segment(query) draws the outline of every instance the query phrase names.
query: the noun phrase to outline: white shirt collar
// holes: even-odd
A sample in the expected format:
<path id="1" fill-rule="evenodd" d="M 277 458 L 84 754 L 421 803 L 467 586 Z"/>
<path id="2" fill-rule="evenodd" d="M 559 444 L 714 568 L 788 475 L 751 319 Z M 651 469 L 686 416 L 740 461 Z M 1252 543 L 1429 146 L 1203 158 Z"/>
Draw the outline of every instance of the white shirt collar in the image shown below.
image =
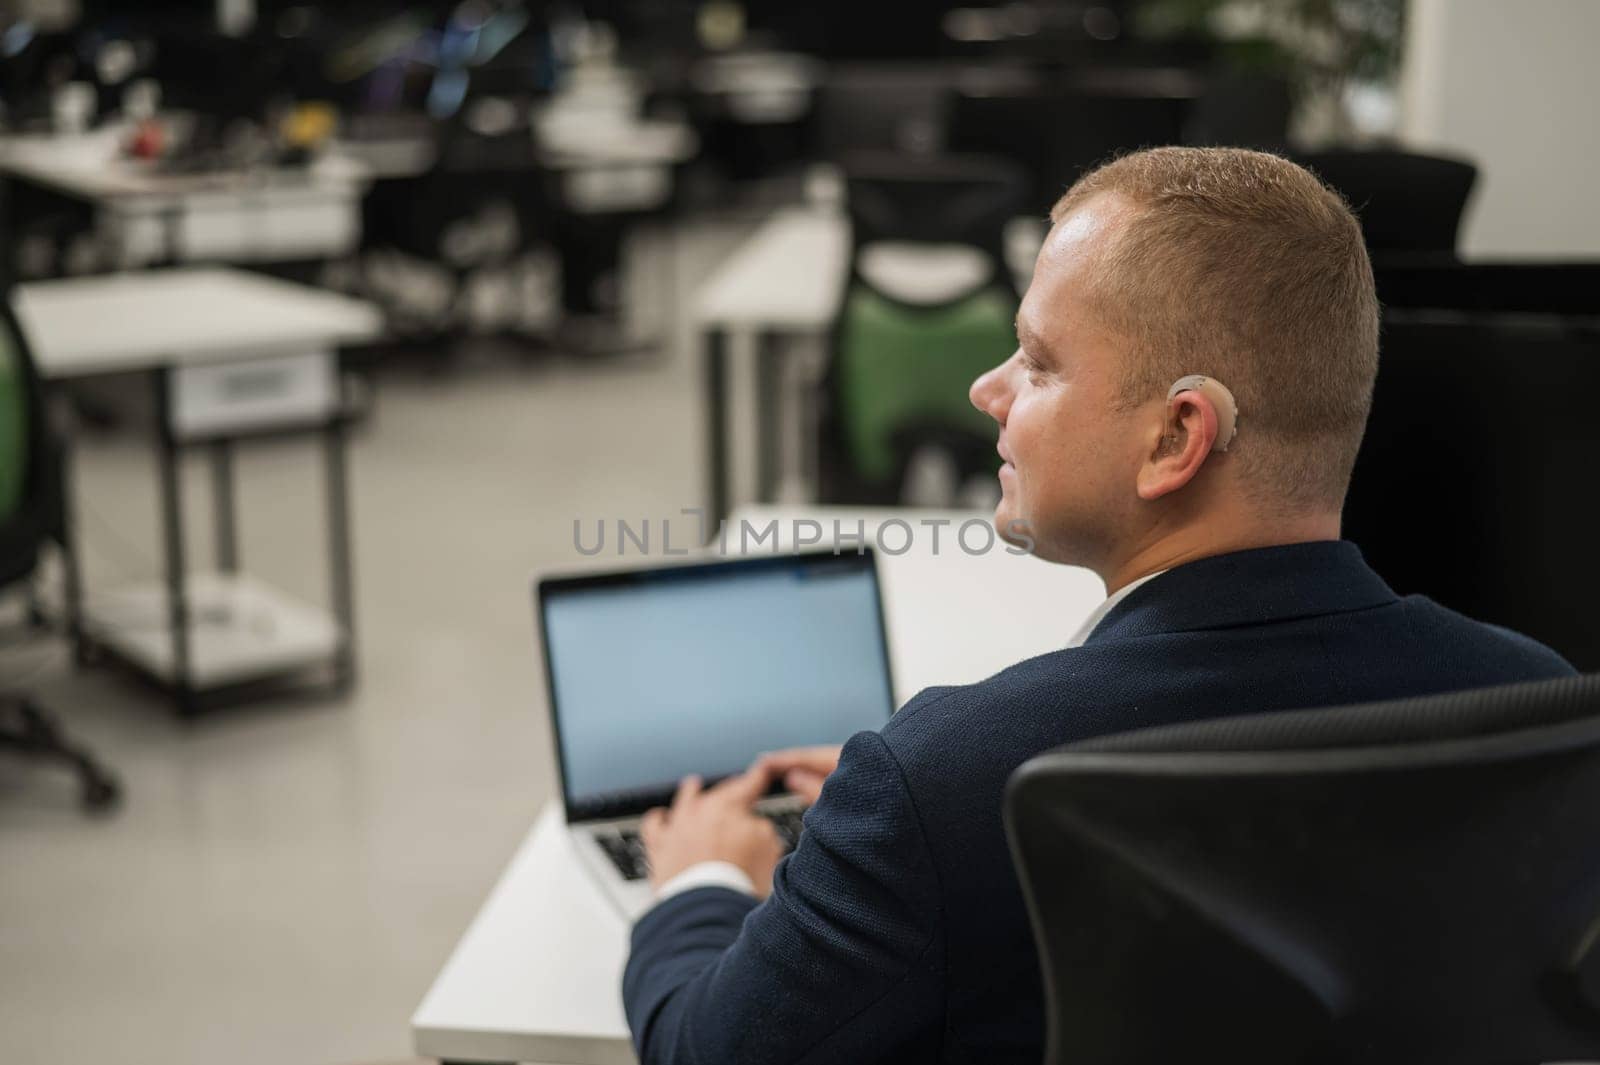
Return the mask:
<path id="1" fill-rule="evenodd" d="M 1068 649 L 1080 647 L 1084 644 L 1103 619 L 1124 599 L 1137 588 L 1167 571 L 1159 570 L 1132 581 L 1104 600 L 1085 620 L 1066 645 Z"/>

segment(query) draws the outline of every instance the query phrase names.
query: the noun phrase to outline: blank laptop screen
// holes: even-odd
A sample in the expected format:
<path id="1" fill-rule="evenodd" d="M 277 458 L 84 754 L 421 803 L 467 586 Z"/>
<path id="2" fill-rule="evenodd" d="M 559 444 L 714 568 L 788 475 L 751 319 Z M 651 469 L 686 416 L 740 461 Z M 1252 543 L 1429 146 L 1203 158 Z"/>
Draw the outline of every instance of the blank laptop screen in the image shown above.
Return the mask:
<path id="1" fill-rule="evenodd" d="M 725 561 L 642 572 L 540 582 L 544 649 L 568 814 L 572 819 L 628 814 L 661 801 L 686 773 L 712 778 L 743 770 L 759 752 L 806 745 L 842 742 L 857 731 L 880 728 L 894 709 L 873 556 L 831 553 Z"/>

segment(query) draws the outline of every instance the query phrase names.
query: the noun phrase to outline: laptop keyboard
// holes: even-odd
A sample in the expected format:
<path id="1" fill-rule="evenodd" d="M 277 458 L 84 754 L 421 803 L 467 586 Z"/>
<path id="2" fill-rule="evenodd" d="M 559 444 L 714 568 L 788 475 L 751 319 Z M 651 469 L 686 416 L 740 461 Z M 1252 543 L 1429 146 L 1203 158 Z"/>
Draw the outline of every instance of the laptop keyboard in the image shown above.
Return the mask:
<path id="1" fill-rule="evenodd" d="M 644 879 L 649 875 L 643 843 L 635 829 L 625 829 L 612 832 L 596 832 L 595 837 L 624 878 L 631 881 Z M 786 852 L 794 850 L 802 830 L 802 810 L 789 809 L 761 813 L 772 821 Z"/>

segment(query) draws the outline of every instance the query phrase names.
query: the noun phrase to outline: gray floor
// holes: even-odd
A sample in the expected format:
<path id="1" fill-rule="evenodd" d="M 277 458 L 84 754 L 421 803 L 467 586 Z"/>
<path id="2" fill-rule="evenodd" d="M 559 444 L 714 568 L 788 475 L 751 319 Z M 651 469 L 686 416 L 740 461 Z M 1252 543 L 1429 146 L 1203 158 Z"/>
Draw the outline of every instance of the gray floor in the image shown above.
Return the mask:
<path id="1" fill-rule="evenodd" d="M 410 1058 L 408 1017 L 552 787 L 526 576 L 538 566 L 574 562 L 572 520 L 673 514 L 701 493 L 700 393 L 681 320 L 667 354 L 650 364 L 522 364 L 487 356 L 438 377 L 405 370 L 382 375 L 375 415 L 353 441 L 352 468 L 362 678 L 357 694 L 343 705 L 265 705 L 182 724 L 128 678 L 98 670 L 74 674 L 53 644 L 0 652 L 6 682 L 24 680 L 124 777 L 127 807 L 105 822 L 82 817 L 65 776 L 0 757 L 0 1059 L 6 1062 L 329 1063 Z M 290 442 L 250 449 L 239 462 L 244 557 L 248 569 L 301 594 L 324 600 L 319 460 L 311 445 Z M 78 457 L 82 539 L 91 588 L 157 573 L 153 462 L 137 439 L 89 441 Z M 718 229 L 679 242 L 679 284 L 687 289 L 739 234 Z M 207 530 L 204 469 L 188 469 L 191 536 Z"/>

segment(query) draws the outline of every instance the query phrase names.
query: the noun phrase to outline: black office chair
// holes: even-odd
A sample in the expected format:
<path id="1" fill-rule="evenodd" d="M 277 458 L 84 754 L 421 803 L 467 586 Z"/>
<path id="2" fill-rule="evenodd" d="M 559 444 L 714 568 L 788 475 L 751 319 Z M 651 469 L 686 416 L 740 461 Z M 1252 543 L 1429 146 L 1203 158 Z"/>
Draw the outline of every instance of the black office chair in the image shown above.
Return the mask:
<path id="1" fill-rule="evenodd" d="M 1593 551 L 1600 501 L 1593 489 L 1592 455 L 1600 448 L 1600 429 L 1589 407 L 1589 385 L 1600 358 L 1600 329 L 1570 319 L 1504 315 L 1439 316 L 1386 312 L 1374 402 L 1344 510 L 1344 535 L 1360 545 L 1368 560 L 1400 594 L 1421 593 L 1467 615 L 1522 631 L 1556 649 L 1582 671 L 1600 671 L 1600 627 L 1595 618 L 1600 578 Z"/>
<path id="2" fill-rule="evenodd" d="M 1013 774 L 1006 798 L 1007 825 L 1044 970 L 1049 1031 L 1047 1062 L 1077 1065 L 1225 1061 L 1231 1064 L 1520 1065 L 1600 1057 L 1600 676 L 1572 678 L 1339 708 L 1245 716 L 1134 732 L 1070 745 L 1033 759 Z"/>
<path id="3" fill-rule="evenodd" d="M 0 387 L 0 470 L 0 589 L 21 585 L 33 576 L 42 546 L 53 540 L 64 550 L 68 623 L 76 636 L 77 572 L 67 545 L 66 501 L 60 450 L 48 431 L 41 393 L 28 345 L 7 301 L 0 298 Z M 79 746 L 69 740 L 50 715 L 25 693 L 0 690 L 0 750 L 65 763 L 78 772 L 83 806 L 92 811 L 104 811 L 116 805 L 121 793 L 115 777 Z"/>
<path id="4" fill-rule="evenodd" d="M 1449 260 L 1455 256 L 1460 222 L 1477 175 L 1477 166 L 1467 160 L 1396 151 L 1343 149 L 1301 154 L 1295 159 L 1342 193 L 1360 219 L 1370 253 L 1376 267 L 1392 261 Z"/>

